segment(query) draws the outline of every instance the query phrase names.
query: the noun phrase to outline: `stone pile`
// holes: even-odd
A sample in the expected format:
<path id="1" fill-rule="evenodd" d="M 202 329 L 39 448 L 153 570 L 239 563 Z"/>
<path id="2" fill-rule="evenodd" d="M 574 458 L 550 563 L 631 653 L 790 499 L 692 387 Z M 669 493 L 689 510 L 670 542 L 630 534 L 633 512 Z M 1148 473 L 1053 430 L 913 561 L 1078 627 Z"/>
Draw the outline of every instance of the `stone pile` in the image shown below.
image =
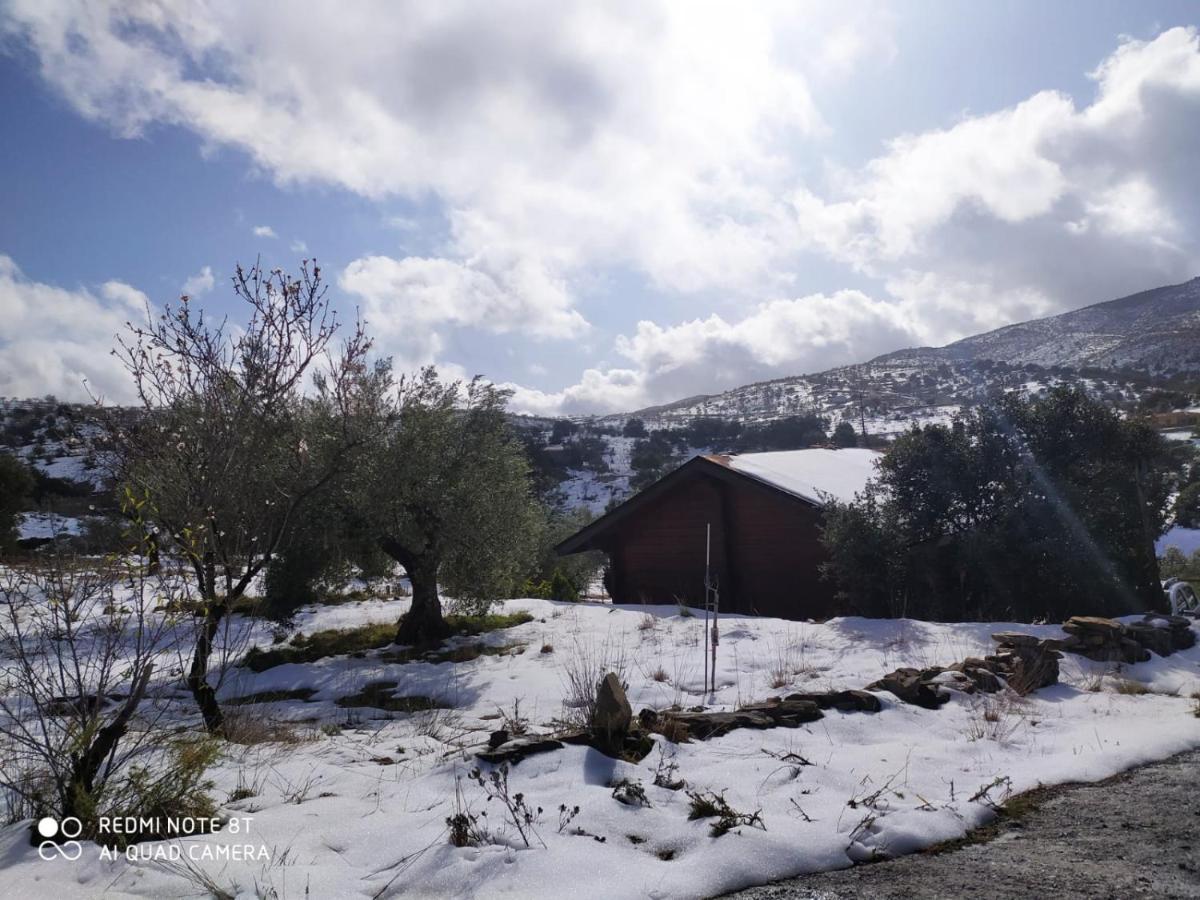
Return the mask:
<path id="1" fill-rule="evenodd" d="M 1004 678 L 1009 687 L 1023 695 L 1057 683 L 1059 674 L 1060 647 L 1057 642 L 1015 632 L 1004 632 L 991 637 L 999 644 L 996 654 L 984 658 L 995 663 L 994 672 Z"/>
<path id="2" fill-rule="evenodd" d="M 1152 652 L 1162 656 L 1193 646 L 1196 640 L 1190 620 L 1182 617 L 1147 613 L 1141 621 L 1127 624 L 1106 618 L 1082 616 L 1071 617 L 1063 626 L 1069 637 L 1054 643 L 1061 649 L 1101 662 L 1120 662 L 1132 664 L 1149 660 Z"/>
<path id="3" fill-rule="evenodd" d="M 1057 682 L 1059 654 L 1055 648 L 1033 636 L 1015 633 L 1005 633 L 993 637 L 1001 642 L 997 653 L 983 658 L 971 657 L 949 666 L 934 666 L 923 669 L 901 668 L 866 686 L 866 691 L 889 691 L 903 702 L 935 710 L 950 699 L 949 688 L 969 693 L 996 693 L 1006 685 L 1023 694 Z"/>
<path id="4" fill-rule="evenodd" d="M 764 729 L 779 727 L 795 728 L 823 717 L 820 707 L 811 700 L 774 697 L 760 703 L 749 704 L 737 710 L 727 711 L 705 711 L 701 709 L 656 711 L 649 709 L 642 710 L 639 717 L 644 727 L 649 731 L 660 733 L 675 741 L 688 738 L 703 740 L 719 737 L 741 728 Z"/>

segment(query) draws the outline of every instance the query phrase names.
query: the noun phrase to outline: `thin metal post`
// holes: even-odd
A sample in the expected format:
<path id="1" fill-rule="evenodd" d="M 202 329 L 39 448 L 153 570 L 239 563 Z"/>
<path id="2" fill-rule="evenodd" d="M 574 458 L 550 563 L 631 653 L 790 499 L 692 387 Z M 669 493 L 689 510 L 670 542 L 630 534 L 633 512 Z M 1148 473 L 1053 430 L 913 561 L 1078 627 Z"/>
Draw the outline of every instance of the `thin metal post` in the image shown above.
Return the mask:
<path id="1" fill-rule="evenodd" d="M 704 606 L 705 610 L 704 633 L 704 683 L 707 690 L 709 679 L 709 610 L 710 558 L 711 534 L 711 523 L 706 523 L 706 556 L 704 582 Z"/>

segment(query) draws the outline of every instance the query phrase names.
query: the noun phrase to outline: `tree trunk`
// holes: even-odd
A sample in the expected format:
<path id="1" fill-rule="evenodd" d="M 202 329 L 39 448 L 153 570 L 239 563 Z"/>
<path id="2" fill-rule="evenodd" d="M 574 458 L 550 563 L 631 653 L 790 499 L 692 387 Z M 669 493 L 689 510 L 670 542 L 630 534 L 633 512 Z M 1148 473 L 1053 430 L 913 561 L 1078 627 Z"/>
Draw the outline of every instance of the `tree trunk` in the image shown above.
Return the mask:
<path id="1" fill-rule="evenodd" d="M 412 645 L 425 645 L 439 642 L 450 634 L 450 630 L 443 617 L 437 587 L 438 563 L 426 557 L 416 557 L 411 564 L 404 564 L 412 586 L 412 604 L 409 612 L 401 618 L 396 637 L 396 643 Z"/>
<path id="2" fill-rule="evenodd" d="M 226 610 L 224 603 L 213 600 L 206 604 L 205 618 L 195 648 L 192 663 L 186 680 L 186 684 L 197 704 L 203 718 L 206 730 L 210 733 L 217 733 L 223 725 L 223 714 L 216 698 L 216 692 L 207 680 L 209 662 L 216 633 Z"/>
<path id="3" fill-rule="evenodd" d="M 1161 585 L 1155 541 L 1156 536 L 1149 517 L 1149 510 L 1144 488 L 1144 481 L 1147 467 L 1144 460 L 1138 460 L 1134 467 L 1134 479 L 1141 526 L 1141 545 L 1140 550 L 1141 562 L 1140 583 L 1138 589 L 1142 600 L 1151 610 L 1168 611 Z"/>
<path id="4" fill-rule="evenodd" d="M 84 752 L 75 758 L 62 813 L 63 817 L 76 817 L 87 822 L 95 810 L 93 794 L 96 780 L 105 762 L 115 751 L 118 744 L 128 731 L 129 722 L 144 697 L 154 666 L 151 662 L 146 664 L 121 709 L 113 720 L 98 731 L 95 738 Z M 97 702 L 102 698 L 98 691 Z"/>

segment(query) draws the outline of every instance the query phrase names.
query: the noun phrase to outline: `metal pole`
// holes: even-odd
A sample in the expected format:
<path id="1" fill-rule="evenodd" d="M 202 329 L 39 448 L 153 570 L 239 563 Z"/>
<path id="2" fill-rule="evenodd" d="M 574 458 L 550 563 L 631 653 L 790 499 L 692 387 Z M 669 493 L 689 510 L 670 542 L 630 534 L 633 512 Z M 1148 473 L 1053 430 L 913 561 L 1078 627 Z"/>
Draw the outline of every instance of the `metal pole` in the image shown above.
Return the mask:
<path id="1" fill-rule="evenodd" d="M 711 669 L 711 693 L 715 694 L 716 659 L 719 640 L 719 628 L 718 624 L 719 614 L 719 592 L 715 585 L 712 591 L 712 601 L 713 613 L 712 630 L 710 642 L 710 647 L 712 660 Z"/>
<path id="2" fill-rule="evenodd" d="M 706 688 L 709 682 L 709 592 L 710 568 L 711 523 L 706 523 L 706 555 L 704 585 L 704 607 L 705 611 L 704 634 L 704 681 Z"/>

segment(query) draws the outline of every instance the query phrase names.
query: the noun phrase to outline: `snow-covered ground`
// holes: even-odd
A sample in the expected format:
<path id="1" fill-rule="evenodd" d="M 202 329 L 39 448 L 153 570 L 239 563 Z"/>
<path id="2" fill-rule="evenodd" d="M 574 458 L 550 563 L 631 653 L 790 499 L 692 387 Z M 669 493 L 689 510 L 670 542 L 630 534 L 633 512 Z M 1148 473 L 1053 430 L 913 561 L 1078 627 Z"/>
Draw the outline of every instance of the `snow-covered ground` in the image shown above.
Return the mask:
<path id="1" fill-rule="evenodd" d="M 601 438 L 605 443 L 604 461 L 609 471 L 602 473 L 584 469 L 569 470 L 568 477 L 559 485 L 558 494 L 563 508 L 570 510 L 586 508 L 594 515 L 602 515 L 614 501 L 620 502 L 630 495 L 630 481 L 633 474 L 631 463 L 632 450 L 637 438 L 602 434 Z"/>
<path id="2" fill-rule="evenodd" d="M 17 527 L 19 539 L 33 539 L 52 538 L 62 535 L 79 535 L 81 531 L 81 519 L 44 512 L 27 512 L 20 515 Z"/>
<path id="3" fill-rule="evenodd" d="M 1178 442 L 1188 442 L 1197 443 L 1193 437 L 1193 429 L 1175 429 L 1161 432 L 1162 436 L 1168 440 Z"/>
<path id="4" fill-rule="evenodd" d="M 801 729 L 744 730 L 707 742 L 674 744 L 658 736 L 656 749 L 640 763 L 619 762 L 577 745 L 525 759 L 510 770 L 510 787 L 541 813 L 528 849 L 502 812 L 467 775 L 477 763 L 469 751 L 509 716 L 527 717 L 534 732 L 578 712 L 569 705 L 571 673 L 617 671 L 626 682 L 632 707 L 727 707 L 791 691 L 860 687 L 898 666 L 946 663 L 991 651 L 990 633 L 1012 627 L 1057 637 L 1059 627 L 840 618 L 821 624 L 722 616 L 716 694 L 703 694 L 702 619 L 680 616 L 676 607 L 619 607 L 524 600 L 505 603 L 505 612 L 527 611 L 536 618 L 527 624 L 457 641 L 507 649 L 462 663 L 400 662 L 386 650 L 231 675 L 221 690 L 226 699 L 269 690 L 314 688 L 312 699 L 241 708 L 292 722 L 308 739 L 298 744 L 232 747 L 212 774 L 224 814 L 249 820 L 249 830 L 139 847 L 143 855 L 168 846 L 265 846 L 271 860 L 194 862 L 231 895 L 280 897 L 467 896 L 490 897 L 698 897 L 814 870 L 844 867 L 873 855 L 902 853 L 959 835 L 993 815 L 978 793 L 990 784 L 989 799 L 1052 782 L 1100 779 L 1128 767 L 1200 745 L 1200 724 L 1188 695 L 1200 689 L 1200 648 L 1122 669 L 1118 677 L 1143 683 L 1151 694 L 1120 693 L 1114 667 L 1067 655 L 1060 683 L 1023 700 L 959 695 L 937 712 L 906 706 L 885 693 L 880 714 L 832 712 Z M 86 843 L 78 860 L 40 860 L 21 825 L 0 831 L 0 863 L 8 896 L 195 896 L 196 885 L 158 861 L 100 860 L 98 847 Z M 655 775 L 673 764 L 689 790 L 722 793 L 734 810 L 760 814 L 765 830 L 744 826 L 715 839 L 706 820 L 690 821 L 687 791 L 655 786 Z M 407 601 L 369 601 L 303 610 L 298 621 L 302 632 L 396 620 Z M 338 706 L 336 700 L 381 680 L 397 682 L 396 694 L 432 697 L 450 707 L 409 714 Z M 495 842 L 456 849 L 447 840 L 446 819 L 456 812 L 456 790 Z M 649 806 L 627 806 L 614 799 L 611 784 L 622 778 L 642 784 Z M 271 645 L 266 625 L 247 621 L 261 646 Z M 560 806 L 580 811 L 560 832 Z M 254 795 L 225 802 L 239 785 Z"/>

